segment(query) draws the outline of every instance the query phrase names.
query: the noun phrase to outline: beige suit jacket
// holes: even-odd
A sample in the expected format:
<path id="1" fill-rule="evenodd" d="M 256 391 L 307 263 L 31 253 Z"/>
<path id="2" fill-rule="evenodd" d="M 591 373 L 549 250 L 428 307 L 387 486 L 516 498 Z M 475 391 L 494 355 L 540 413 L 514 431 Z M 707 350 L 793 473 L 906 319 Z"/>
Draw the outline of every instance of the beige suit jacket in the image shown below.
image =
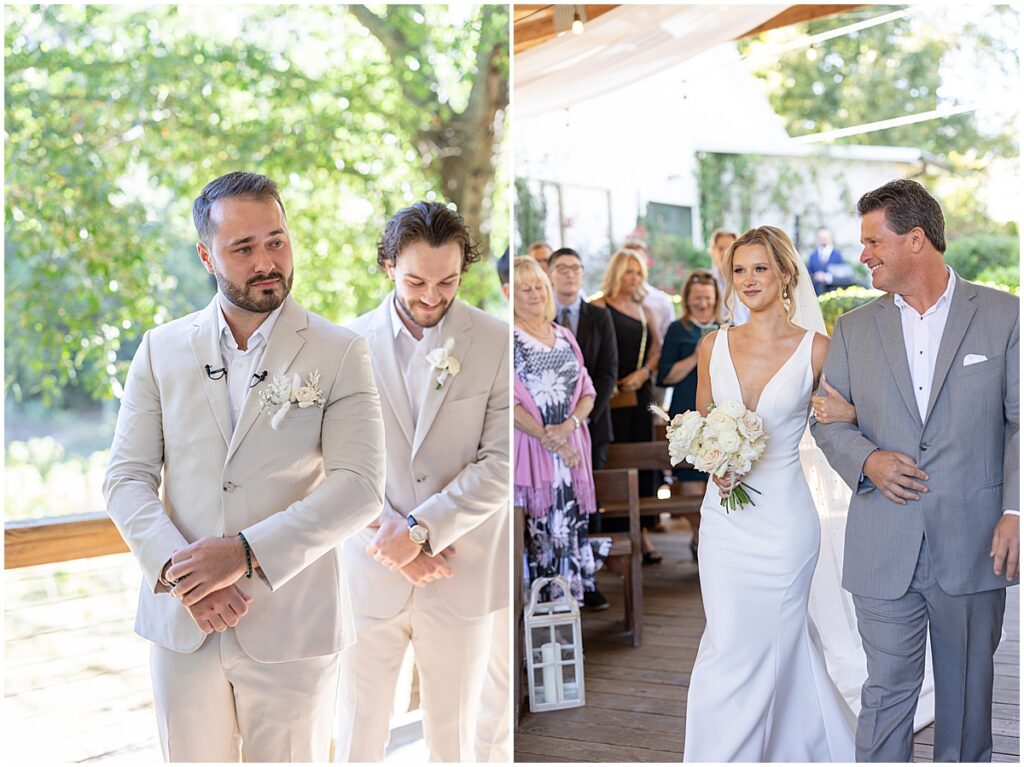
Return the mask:
<path id="1" fill-rule="evenodd" d="M 411 514 L 430 531 L 429 550 L 435 554 L 452 545 L 456 555 L 448 560 L 454 576 L 427 585 L 453 614 L 465 618 L 478 618 L 508 605 L 509 573 L 509 330 L 508 325 L 458 300 L 449 308 L 442 335 L 455 339 L 452 355 L 462 363 L 461 371 L 437 390 L 433 379 L 428 381 L 418 420 L 414 425 L 396 354 L 390 314 L 391 292 L 378 308 L 358 318 L 349 327 L 369 341 L 374 371 L 382 400 L 387 446 L 386 506 L 404 516 Z M 365 552 L 375 531 L 368 528 L 344 543 L 344 567 L 353 586 L 353 600 L 356 611 L 377 618 L 393 617 L 402 609 L 414 587 L 399 573 L 384 568 Z"/>
<path id="2" fill-rule="evenodd" d="M 122 397 L 104 490 L 110 515 L 138 561 L 144 573 L 135 628 L 140 635 L 164 647 L 183 653 L 197 650 L 205 638 L 184 607 L 158 581 L 161 570 L 174 551 L 202 537 L 245 534 L 263 573 L 237 584 L 254 597 L 250 610 L 235 629 L 240 645 L 251 657 L 264 662 L 282 662 L 337 653 L 355 641 L 354 625 L 338 545 L 377 516 L 384 497 L 383 425 L 365 340 L 305 310 L 288 297 L 269 339 L 260 368 L 270 371 L 267 381 L 250 391 L 232 433 L 226 380 L 210 380 L 203 366 L 221 367 L 216 298 L 204 310 L 147 331 L 133 360 Z M 276 432 L 259 408 L 259 393 L 280 369 L 303 378 L 318 369 L 326 406 L 290 410 Z"/>

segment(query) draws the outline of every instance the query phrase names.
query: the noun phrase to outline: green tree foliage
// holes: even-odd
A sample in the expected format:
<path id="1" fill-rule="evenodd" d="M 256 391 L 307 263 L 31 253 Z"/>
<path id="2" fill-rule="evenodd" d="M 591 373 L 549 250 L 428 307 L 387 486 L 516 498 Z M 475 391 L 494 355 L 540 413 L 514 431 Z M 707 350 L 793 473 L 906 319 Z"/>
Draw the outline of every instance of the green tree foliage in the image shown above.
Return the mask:
<path id="1" fill-rule="evenodd" d="M 487 247 L 503 250 L 508 238 L 508 201 L 495 181 L 507 106 L 507 8 L 481 5 L 456 18 L 445 6 L 300 6 L 176 7 L 57 6 L 7 7 L 5 30 L 5 162 L 6 382 L 15 396 L 58 401 L 66 389 L 109 397 L 142 331 L 205 304 L 214 291 L 195 254 L 190 203 L 205 183 L 228 170 L 252 169 L 275 178 L 281 186 L 296 252 L 295 297 L 310 309 L 341 322 L 377 304 L 388 285 L 375 266 L 375 243 L 386 220 L 397 209 L 422 198 L 454 202 Z M 486 260 L 469 273 L 461 295 L 477 305 L 499 306 L 498 281 Z"/>
<path id="2" fill-rule="evenodd" d="M 934 110 L 950 103 L 944 65 L 963 65 L 959 57 L 969 51 L 975 61 L 981 56 L 998 68 L 1014 67 L 1017 60 L 1010 43 L 992 32 L 993 28 L 1016 29 L 1020 14 L 1010 6 L 992 6 L 974 15 L 978 18 L 950 36 L 929 12 L 919 13 L 818 42 L 813 47 L 799 46 L 776 57 L 767 57 L 755 73 L 767 82 L 770 104 L 783 119 L 790 136 L 811 134 Z M 913 146 L 943 157 L 964 152 L 1009 156 L 1015 152 L 1011 119 L 998 130 L 980 130 L 974 113 L 963 113 L 942 119 L 895 127 L 841 139 L 847 143 Z M 814 21 L 741 43 L 741 51 L 755 57 L 785 36 L 814 35 L 896 10 L 904 6 L 874 6 Z"/>

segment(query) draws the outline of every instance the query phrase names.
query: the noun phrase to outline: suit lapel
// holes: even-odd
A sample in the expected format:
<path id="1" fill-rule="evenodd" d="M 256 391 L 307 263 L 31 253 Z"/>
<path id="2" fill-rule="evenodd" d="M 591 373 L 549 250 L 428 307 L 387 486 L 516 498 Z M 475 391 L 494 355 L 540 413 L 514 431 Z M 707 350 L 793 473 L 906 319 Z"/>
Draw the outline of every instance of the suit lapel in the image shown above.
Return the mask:
<path id="1" fill-rule="evenodd" d="M 880 300 L 881 308 L 875 315 L 881 338 L 881 346 L 895 378 L 898 390 L 915 422 L 921 426 L 921 420 L 916 399 L 913 393 L 913 386 L 907 359 L 900 312 L 891 294 Z"/>
<path id="2" fill-rule="evenodd" d="M 432 375 L 427 381 L 427 391 L 423 393 L 422 405 L 416 425 L 413 449 L 414 456 L 428 433 L 442 404 L 447 398 L 453 386 L 455 377 L 448 377 L 439 391 L 436 387 L 436 375 Z M 469 334 L 472 323 L 468 312 L 461 301 L 456 300 L 449 311 L 440 343 L 450 337 L 454 339 L 454 345 L 451 355 L 464 365 L 472 340 Z M 465 374 L 465 366 L 460 374 Z"/>
<path id="3" fill-rule="evenodd" d="M 227 386 L 225 379 L 211 380 L 204 366 L 209 365 L 214 369 L 222 367 L 222 357 L 217 312 L 220 310 L 215 296 L 206 309 L 198 314 L 189 341 L 193 351 L 202 386 L 226 445 L 230 444 L 231 432 Z"/>
<path id="4" fill-rule="evenodd" d="M 274 375 L 284 369 L 288 375 L 296 371 L 303 380 L 313 370 L 289 371 L 289 367 L 305 341 L 299 333 L 309 325 L 305 312 L 289 295 L 268 340 L 260 366 L 262 370 L 268 371 L 268 377 L 259 387 L 249 390 L 244 402 L 236 427 L 228 448 L 227 460 L 230 460 L 261 413 L 259 405 L 260 393 Z M 266 426 L 269 430 L 269 416 L 265 415 Z"/>
<path id="5" fill-rule="evenodd" d="M 391 307 L 395 292 L 391 292 L 373 314 L 370 331 L 371 357 L 379 389 L 383 391 L 406 439 L 411 446 L 414 436 L 414 427 L 403 376 L 396 356 L 394 330 L 391 323 Z"/>
<path id="6" fill-rule="evenodd" d="M 927 423 L 958 350 L 977 308 L 974 301 L 977 292 L 971 284 L 962 280 L 954 274 L 952 278 L 957 280 L 937 355 L 925 421 Z"/>
<path id="7" fill-rule="evenodd" d="M 577 341 L 581 348 L 587 338 L 589 338 L 591 318 L 590 312 L 587 309 L 588 305 L 586 301 L 581 300 L 580 305 L 579 319 L 576 336 Z"/>

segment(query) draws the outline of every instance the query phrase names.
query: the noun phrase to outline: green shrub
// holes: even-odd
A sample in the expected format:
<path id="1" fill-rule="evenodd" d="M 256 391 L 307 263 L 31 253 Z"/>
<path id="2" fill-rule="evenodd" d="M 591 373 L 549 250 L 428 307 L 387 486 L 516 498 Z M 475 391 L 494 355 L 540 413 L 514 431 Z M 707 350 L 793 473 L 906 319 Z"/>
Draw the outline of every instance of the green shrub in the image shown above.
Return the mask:
<path id="1" fill-rule="evenodd" d="M 962 277 L 969 280 L 981 279 L 981 275 L 994 268 L 1005 268 L 1017 271 L 1019 264 L 1019 239 L 1013 236 L 1002 234 L 987 234 L 960 237 L 948 243 L 944 261 Z M 1006 281 L 1001 276 L 993 281 L 1002 283 Z M 1007 284 L 1016 284 L 1019 279 Z"/>
<path id="2" fill-rule="evenodd" d="M 823 314 L 828 334 L 832 335 L 836 320 L 843 314 L 882 295 L 882 291 L 857 286 L 853 286 L 848 288 L 831 291 L 820 296 L 818 300 Z"/>
<path id="3" fill-rule="evenodd" d="M 985 284 L 1017 294 L 1019 289 L 1020 269 L 1015 266 L 992 266 L 986 268 L 978 274 L 974 281 Z"/>

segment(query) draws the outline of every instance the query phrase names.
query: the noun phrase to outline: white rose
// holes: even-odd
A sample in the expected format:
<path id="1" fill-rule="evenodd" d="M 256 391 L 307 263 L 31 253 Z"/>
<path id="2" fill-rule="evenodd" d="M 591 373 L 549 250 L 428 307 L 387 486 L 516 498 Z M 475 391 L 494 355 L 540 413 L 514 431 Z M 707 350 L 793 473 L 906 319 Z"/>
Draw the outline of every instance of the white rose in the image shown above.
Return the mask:
<path id="1" fill-rule="evenodd" d="M 725 472 L 728 457 L 724 451 L 716 444 L 710 444 L 705 446 L 704 450 L 697 456 L 698 462 L 695 462 L 695 468 L 710 474 L 716 474 L 720 476 Z"/>
<path id="2" fill-rule="evenodd" d="M 740 447 L 738 455 L 741 460 L 752 461 L 757 459 L 762 451 L 758 449 L 755 443 L 751 442 L 744 442 Z"/>
<path id="3" fill-rule="evenodd" d="M 457 375 L 461 369 L 461 364 L 456 358 L 452 357 L 447 357 L 447 369 L 449 373 L 453 376 Z"/>
<path id="4" fill-rule="evenodd" d="M 737 477 L 743 477 L 751 471 L 752 467 L 752 463 L 748 460 L 739 459 L 732 462 L 731 466 L 732 470 Z"/>
<path id="5" fill-rule="evenodd" d="M 754 440 L 764 434 L 763 420 L 755 413 L 748 410 L 737 422 L 737 426 L 740 434 L 745 438 L 749 440 Z"/>
<path id="6" fill-rule="evenodd" d="M 707 416 L 706 421 L 708 429 L 711 433 L 715 434 L 730 430 L 735 430 L 736 426 L 736 421 L 730 415 L 720 408 L 715 408 Z"/>
<path id="7" fill-rule="evenodd" d="M 734 431 L 724 431 L 718 435 L 718 442 L 721 447 L 726 453 L 731 454 L 735 453 L 741 447 L 741 440 L 738 434 Z"/>
<path id="8" fill-rule="evenodd" d="M 725 401 L 715 409 L 735 419 L 739 419 L 747 412 L 745 406 L 739 401 L 730 399 Z"/>
<path id="9" fill-rule="evenodd" d="M 696 411 L 689 411 L 683 414 L 678 415 L 673 419 L 670 440 L 684 446 L 690 445 L 697 438 L 704 423 L 703 417 Z"/>
<path id="10" fill-rule="evenodd" d="M 306 386 L 301 386 L 293 392 L 299 408 L 307 408 L 316 404 L 316 393 L 313 388 Z"/>

